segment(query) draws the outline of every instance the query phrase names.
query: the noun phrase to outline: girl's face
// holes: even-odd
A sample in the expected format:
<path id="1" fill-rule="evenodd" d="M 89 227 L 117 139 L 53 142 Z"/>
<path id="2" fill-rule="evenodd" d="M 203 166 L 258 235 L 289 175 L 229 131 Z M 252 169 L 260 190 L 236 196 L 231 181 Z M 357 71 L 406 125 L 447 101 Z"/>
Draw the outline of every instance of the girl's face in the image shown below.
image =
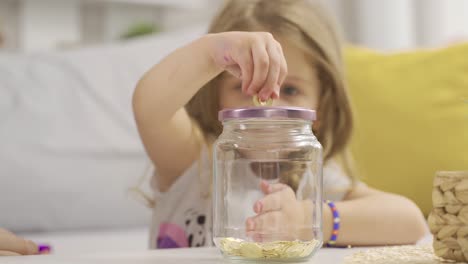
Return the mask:
<path id="1" fill-rule="evenodd" d="M 280 99 L 274 101 L 272 106 L 289 106 L 302 107 L 310 109 L 317 109 L 320 84 L 316 70 L 312 65 L 312 63 L 300 49 L 292 43 L 285 42 L 280 40 L 288 67 L 288 75 L 281 87 L 280 94 Z M 220 97 L 220 109 L 231 108 L 252 107 L 253 105 L 251 96 L 242 93 L 241 88 L 241 81 L 237 78 L 226 73 L 221 82 Z"/>

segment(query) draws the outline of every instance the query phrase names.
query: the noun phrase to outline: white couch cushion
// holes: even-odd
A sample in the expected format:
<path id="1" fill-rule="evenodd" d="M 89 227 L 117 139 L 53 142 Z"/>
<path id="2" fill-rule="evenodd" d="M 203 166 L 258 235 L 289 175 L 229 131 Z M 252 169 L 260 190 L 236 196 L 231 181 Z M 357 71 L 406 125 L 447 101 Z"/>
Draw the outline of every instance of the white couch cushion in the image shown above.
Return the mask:
<path id="1" fill-rule="evenodd" d="M 0 226 L 14 231 L 45 231 L 66 229 L 116 227 L 144 225 L 149 221 L 150 211 L 126 196 L 126 190 L 133 185 L 146 169 L 147 160 L 135 126 L 131 106 L 131 98 L 136 82 L 142 74 L 169 52 L 203 34 L 206 27 L 202 25 L 176 32 L 165 33 L 131 42 L 64 52 L 41 54 L 0 54 Z"/>

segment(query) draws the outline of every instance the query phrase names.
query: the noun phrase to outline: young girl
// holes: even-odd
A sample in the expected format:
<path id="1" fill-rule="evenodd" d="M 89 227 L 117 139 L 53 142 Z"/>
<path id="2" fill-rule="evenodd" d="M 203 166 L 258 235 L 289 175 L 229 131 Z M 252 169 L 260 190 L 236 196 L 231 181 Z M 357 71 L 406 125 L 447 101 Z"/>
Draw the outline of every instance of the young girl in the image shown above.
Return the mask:
<path id="1" fill-rule="evenodd" d="M 324 147 L 324 197 L 333 200 L 341 216 L 341 228 L 337 241 L 338 245 L 382 245 L 414 243 L 426 233 L 425 220 L 416 205 L 406 198 L 376 190 L 358 182 L 354 176 L 347 153 L 352 129 L 352 114 L 346 87 L 339 39 L 329 18 L 319 5 L 307 0 L 229 0 L 212 23 L 210 33 L 175 51 L 147 72 L 139 82 L 134 94 L 134 111 L 141 138 L 156 169 L 152 179 L 152 186 L 156 194 L 150 243 L 152 248 L 184 247 L 189 246 L 194 247 L 211 245 L 211 158 L 210 147 L 223 128 L 217 118 L 218 111 L 225 108 L 247 107 L 252 105 L 252 96 L 257 95 L 262 100 L 274 99 L 275 106 L 297 106 L 317 110 L 318 120 L 313 127 L 314 132 Z M 281 192 L 284 187 L 264 184 L 260 187 L 266 195 L 253 205 L 256 215 L 262 215 L 268 206 L 269 197 L 276 194 L 285 199 L 291 192 Z M 324 237 L 325 242 L 331 237 L 333 221 L 331 210 L 324 205 L 323 216 Z M 246 220 L 246 229 L 255 230 L 266 223 L 260 223 L 258 216 Z"/>

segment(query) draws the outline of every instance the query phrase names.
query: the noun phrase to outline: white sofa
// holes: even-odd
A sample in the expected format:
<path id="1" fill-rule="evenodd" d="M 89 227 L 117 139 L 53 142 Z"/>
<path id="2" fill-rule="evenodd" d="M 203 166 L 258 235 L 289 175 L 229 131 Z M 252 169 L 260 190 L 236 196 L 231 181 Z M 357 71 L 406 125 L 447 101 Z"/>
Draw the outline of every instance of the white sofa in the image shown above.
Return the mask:
<path id="1" fill-rule="evenodd" d="M 39 242 L 51 242 L 57 253 L 86 250 L 105 250 L 146 246 L 146 233 L 151 211 L 127 196 L 127 189 L 134 185 L 149 164 L 138 136 L 131 109 L 131 96 L 136 83 L 140 76 L 167 53 L 204 33 L 207 26 L 199 25 L 181 31 L 166 33 L 130 42 L 64 52 L 33 54 L 0 54 L 0 226 Z"/>

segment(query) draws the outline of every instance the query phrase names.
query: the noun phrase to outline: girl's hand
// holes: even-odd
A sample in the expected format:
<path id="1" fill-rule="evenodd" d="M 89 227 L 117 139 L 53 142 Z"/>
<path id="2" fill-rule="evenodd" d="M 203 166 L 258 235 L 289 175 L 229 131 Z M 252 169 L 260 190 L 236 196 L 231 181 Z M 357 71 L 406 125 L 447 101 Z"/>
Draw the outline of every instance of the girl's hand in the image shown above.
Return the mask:
<path id="1" fill-rule="evenodd" d="M 264 240 L 261 236 L 271 234 L 282 234 L 280 238 L 273 239 L 292 240 L 302 238 L 307 232 L 311 232 L 310 227 L 311 216 L 307 217 L 312 208 L 312 203 L 306 200 L 302 201 L 298 201 L 294 192 L 289 186 L 281 183 L 275 184 L 269 184 L 265 181 L 262 181 L 261 186 L 262 191 L 266 196 L 256 202 L 253 207 L 254 211 L 257 215 L 247 219 L 246 224 L 247 233 L 253 234 L 254 240 Z"/>
<path id="2" fill-rule="evenodd" d="M 279 98 L 280 87 L 287 74 L 287 64 L 281 46 L 270 33 L 262 32 L 226 32 L 208 35 L 211 40 L 210 54 L 215 64 L 225 70 L 242 80 L 242 91 L 249 95 L 253 95 L 257 94 L 262 101 L 266 101 L 270 98 L 275 99 Z"/>
<path id="3" fill-rule="evenodd" d="M 38 246 L 31 241 L 18 237 L 12 233 L 6 230 L 0 228 L 0 256 L 8 256 L 29 255 L 38 254 Z"/>

